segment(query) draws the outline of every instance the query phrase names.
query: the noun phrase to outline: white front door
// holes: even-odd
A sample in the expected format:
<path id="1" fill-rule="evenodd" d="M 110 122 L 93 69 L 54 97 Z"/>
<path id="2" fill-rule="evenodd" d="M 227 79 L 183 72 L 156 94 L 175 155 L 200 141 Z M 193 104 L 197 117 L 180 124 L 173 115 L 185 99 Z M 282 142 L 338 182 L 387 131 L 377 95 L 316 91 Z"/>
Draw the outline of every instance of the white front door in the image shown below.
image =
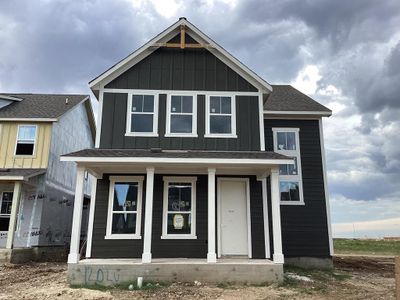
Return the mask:
<path id="1" fill-rule="evenodd" d="M 219 192 L 219 229 L 220 255 L 244 255 L 248 256 L 249 250 L 248 244 L 247 201 L 247 181 L 239 178 L 237 179 L 229 178 L 225 179 L 220 177 L 218 186 Z"/>

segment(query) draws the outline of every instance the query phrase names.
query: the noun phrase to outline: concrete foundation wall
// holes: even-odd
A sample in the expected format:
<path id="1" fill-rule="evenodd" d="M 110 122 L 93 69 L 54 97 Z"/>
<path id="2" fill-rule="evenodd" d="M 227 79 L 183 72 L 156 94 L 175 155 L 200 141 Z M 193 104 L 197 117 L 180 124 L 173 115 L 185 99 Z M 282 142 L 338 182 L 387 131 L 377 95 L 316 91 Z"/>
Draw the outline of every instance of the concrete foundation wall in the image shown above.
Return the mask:
<path id="1" fill-rule="evenodd" d="M 235 263 L 223 264 L 219 263 L 215 264 L 199 263 L 175 263 L 130 264 L 69 264 L 68 269 L 68 282 L 72 285 L 98 285 L 111 286 L 126 283 L 136 283 L 138 277 L 143 277 L 144 282 L 194 282 L 195 280 L 207 283 L 217 283 L 221 282 L 226 283 L 239 283 L 262 284 L 269 282 L 279 282 L 283 280 L 283 266 L 280 264 L 257 264 Z"/>
<path id="2" fill-rule="evenodd" d="M 65 262 L 67 259 L 68 248 L 64 247 L 58 247 L 53 246 L 49 247 L 38 247 L 26 248 L 4 249 L 0 249 L 0 263 L 9 263 L 20 264 L 25 263 L 30 261 L 45 262 L 54 261 L 61 262 Z"/>
<path id="3" fill-rule="evenodd" d="M 326 258 L 304 257 L 292 257 L 290 258 L 285 258 L 285 265 L 301 267 L 301 268 L 312 269 L 333 269 L 333 263 L 332 258 Z"/>

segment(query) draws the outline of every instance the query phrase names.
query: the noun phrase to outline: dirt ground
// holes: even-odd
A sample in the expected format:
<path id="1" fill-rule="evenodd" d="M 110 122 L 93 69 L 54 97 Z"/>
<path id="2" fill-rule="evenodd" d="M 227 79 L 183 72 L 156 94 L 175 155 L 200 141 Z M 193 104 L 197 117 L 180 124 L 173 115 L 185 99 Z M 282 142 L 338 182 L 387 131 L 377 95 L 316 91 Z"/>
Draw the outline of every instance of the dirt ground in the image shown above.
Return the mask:
<path id="1" fill-rule="evenodd" d="M 273 284 L 266 286 L 223 285 L 205 285 L 199 282 L 191 284 L 176 283 L 168 286 L 154 285 L 145 290 L 135 290 L 119 289 L 99 290 L 79 288 L 70 288 L 66 281 L 66 263 L 33 263 L 25 265 L 15 265 L 11 264 L 0 266 L 0 299 L 91 299 L 212 299 L 342 299 L 395 299 L 394 262 L 393 258 L 386 257 L 373 257 L 341 256 L 334 259 L 335 268 L 334 272 L 311 271 L 295 268 L 289 268 L 285 270 L 285 281 L 281 284 Z"/>

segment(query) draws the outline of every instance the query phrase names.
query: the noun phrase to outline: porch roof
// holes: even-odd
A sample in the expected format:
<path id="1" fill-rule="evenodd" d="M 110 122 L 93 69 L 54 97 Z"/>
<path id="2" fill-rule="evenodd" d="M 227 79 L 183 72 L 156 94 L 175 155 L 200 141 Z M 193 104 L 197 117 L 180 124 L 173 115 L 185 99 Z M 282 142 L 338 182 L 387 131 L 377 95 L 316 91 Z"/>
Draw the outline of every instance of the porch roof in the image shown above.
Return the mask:
<path id="1" fill-rule="evenodd" d="M 27 180 L 32 177 L 39 175 L 40 175 L 46 172 L 46 169 L 25 169 L 19 168 L 21 169 L 0 169 L 0 181 L 16 181 Z"/>
<path id="2" fill-rule="evenodd" d="M 172 162 L 176 163 L 188 161 L 191 162 L 207 162 L 211 163 L 216 162 L 233 161 L 237 162 L 242 161 L 258 163 L 279 164 L 289 164 L 293 163 L 292 158 L 270 151 L 208 151 L 186 150 L 172 150 L 150 149 L 86 149 L 60 156 L 62 161 L 89 162 L 148 162 Z"/>

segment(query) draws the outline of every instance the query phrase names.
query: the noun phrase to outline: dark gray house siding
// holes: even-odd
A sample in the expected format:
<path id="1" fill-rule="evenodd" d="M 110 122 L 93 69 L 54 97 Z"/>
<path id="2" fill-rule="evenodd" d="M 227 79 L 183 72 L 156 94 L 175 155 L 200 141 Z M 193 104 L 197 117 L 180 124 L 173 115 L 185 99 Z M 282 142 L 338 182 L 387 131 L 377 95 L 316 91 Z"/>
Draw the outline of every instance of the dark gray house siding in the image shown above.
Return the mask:
<path id="1" fill-rule="evenodd" d="M 176 49 L 160 48 L 112 81 L 105 86 L 105 88 L 128 89 L 174 90 L 233 91 L 240 91 L 257 92 L 256 88 L 207 50 L 203 49 Z"/>
<path id="2" fill-rule="evenodd" d="M 156 174 L 154 180 L 153 210 L 152 245 L 152 258 L 177 258 L 181 257 L 190 258 L 207 258 L 207 245 L 208 237 L 207 230 L 208 218 L 207 201 L 208 190 L 207 175 L 184 175 L 186 176 L 197 176 L 196 191 L 196 233 L 197 239 L 180 240 L 174 239 L 161 239 L 162 231 L 163 209 L 163 176 L 169 176 Z M 103 179 L 98 180 L 97 189 L 92 244 L 92 258 L 141 258 L 143 250 L 143 239 L 125 240 L 105 240 L 108 206 L 109 184 L 109 178 L 110 174 L 103 176 Z M 257 181 L 255 176 L 249 176 L 250 180 L 250 201 L 252 244 L 252 254 L 253 258 L 265 258 L 264 228 L 261 183 Z M 145 181 L 144 183 L 143 192 L 141 233 L 143 238 L 144 226 L 145 190 Z M 142 174 L 132 174 L 132 176 L 146 176 Z"/>
<path id="3" fill-rule="evenodd" d="M 297 206 L 281 205 L 282 231 L 282 236 L 283 252 L 286 257 L 329 257 L 329 237 L 328 233 L 325 196 L 319 130 L 319 124 L 318 120 L 288 120 L 264 119 L 265 132 L 266 150 L 273 150 L 273 144 L 272 127 L 285 127 L 300 128 L 299 134 L 302 169 L 302 174 L 305 206 Z M 268 190 L 270 193 L 270 186 L 268 180 Z"/>
<path id="4" fill-rule="evenodd" d="M 123 93 L 104 93 L 103 106 L 103 114 L 100 144 L 100 148 L 127 149 L 125 148 L 147 149 L 154 148 L 186 150 L 209 150 L 232 151 L 243 151 L 260 150 L 259 119 L 259 104 L 257 96 L 236 96 L 236 128 L 237 138 L 204 138 L 205 130 L 205 95 L 198 95 L 197 108 L 197 129 L 198 138 L 184 137 L 164 137 L 166 130 L 166 94 L 160 93 L 159 98 L 158 137 L 139 137 L 125 136 L 126 129 L 127 105 L 127 94 Z"/>

